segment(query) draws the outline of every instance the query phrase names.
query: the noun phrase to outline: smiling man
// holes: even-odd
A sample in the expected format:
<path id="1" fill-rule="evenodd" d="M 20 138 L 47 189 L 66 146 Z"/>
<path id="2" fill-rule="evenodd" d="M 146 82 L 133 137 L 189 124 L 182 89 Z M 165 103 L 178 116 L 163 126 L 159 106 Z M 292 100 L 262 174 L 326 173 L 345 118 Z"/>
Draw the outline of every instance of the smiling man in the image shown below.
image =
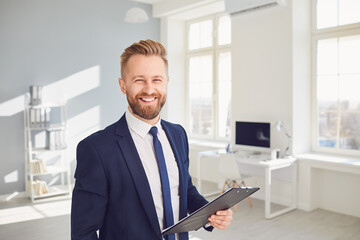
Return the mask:
<path id="1" fill-rule="evenodd" d="M 121 57 L 121 77 L 119 81 L 121 90 L 126 96 L 129 107 L 119 121 L 100 131 L 95 133 L 81 141 L 77 148 L 77 164 L 75 176 L 76 181 L 73 193 L 71 219 L 71 240 L 95 239 L 114 240 L 162 240 L 161 231 L 170 226 L 207 203 L 193 185 L 188 171 L 189 163 L 188 155 L 189 153 L 187 136 L 184 129 L 179 125 L 170 123 L 160 118 L 160 112 L 166 101 L 167 88 L 169 83 L 168 70 L 168 65 L 165 48 L 159 43 L 151 40 L 145 40 L 127 47 Z M 220 211 L 209 218 L 210 225 L 204 229 L 211 231 L 213 227 L 220 229 L 227 229 L 232 219 L 232 211 L 230 210 Z M 164 236 L 166 240 L 188 240 L 188 232 Z"/>

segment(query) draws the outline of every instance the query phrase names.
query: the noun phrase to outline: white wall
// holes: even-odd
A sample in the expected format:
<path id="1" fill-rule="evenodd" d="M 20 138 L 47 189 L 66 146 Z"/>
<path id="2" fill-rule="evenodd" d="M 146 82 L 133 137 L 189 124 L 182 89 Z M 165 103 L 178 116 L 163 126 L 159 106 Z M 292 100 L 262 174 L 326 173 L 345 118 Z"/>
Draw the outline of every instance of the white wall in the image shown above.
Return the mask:
<path id="1" fill-rule="evenodd" d="M 293 140 L 292 144 L 293 148 L 293 154 L 295 155 L 310 151 L 311 135 L 311 102 L 312 98 L 311 83 L 311 17 L 311 10 L 310 12 L 311 5 L 309 0 L 293 0 L 292 15 L 293 15 L 292 20 L 293 21 L 292 28 L 292 80 L 293 80 L 292 93 L 293 109 L 292 107 Z"/>
<path id="2" fill-rule="evenodd" d="M 291 148 L 293 154 L 306 152 L 310 150 L 310 110 L 311 106 L 310 71 L 311 66 L 310 29 L 310 1 L 298 0 L 289 0 L 287 6 L 263 10 L 248 14 L 236 16 L 232 18 L 233 47 L 232 52 L 233 62 L 232 123 L 236 121 L 261 121 L 274 123 L 278 120 L 284 122 L 287 129 L 293 137 Z M 273 193 L 277 202 L 289 202 L 291 198 L 291 188 L 289 182 L 279 180 L 274 182 Z M 272 128 L 271 133 L 271 144 L 274 149 L 280 147 L 283 155 L 287 142 L 286 136 Z M 254 177 L 249 183 L 261 186 L 264 177 Z M 299 179 L 309 177 L 305 175 L 298 175 Z M 303 194 L 299 192 L 300 198 Z"/>
<path id="3" fill-rule="evenodd" d="M 30 85 L 41 85 L 47 88 L 46 92 L 51 95 L 61 93 L 69 96 L 67 109 L 68 117 L 68 130 L 69 148 L 68 155 L 73 170 L 75 166 L 75 148 L 78 141 L 87 135 L 119 119 L 125 110 L 127 103 L 119 88 L 117 79 L 120 75 L 120 55 L 125 48 L 137 40 L 150 38 L 160 41 L 160 24 L 158 19 L 150 18 L 149 22 L 135 25 L 123 22 L 125 12 L 136 4 L 129 1 L 108 0 L 104 1 L 90 0 L 49 0 L 45 1 L 39 0 L 26 1 L 13 0 L 9 1 L 0 1 L 0 133 L 0 195 L 9 193 L 24 191 L 25 186 L 24 159 L 23 97 L 28 91 Z M 146 4 L 138 4 L 144 8 L 151 17 L 151 6 Z"/>
<path id="4" fill-rule="evenodd" d="M 186 96 L 186 88 L 185 81 L 186 77 L 185 64 L 185 37 L 184 39 L 185 31 L 185 25 L 184 21 L 174 18 L 165 17 L 161 19 L 161 32 L 165 32 L 170 34 L 161 34 L 161 41 L 167 49 L 169 68 L 169 76 L 170 80 L 168 85 L 167 102 L 162 112 L 163 116 L 168 120 L 185 126 L 186 122 L 185 111 L 185 107 L 186 99 L 183 97 Z"/>
<path id="5" fill-rule="evenodd" d="M 292 24 L 291 5 L 284 7 L 260 10 L 256 12 L 232 17 L 232 107 L 231 111 L 232 115 L 232 125 L 236 121 L 255 121 L 275 123 L 278 119 L 284 122 L 289 132 L 292 132 Z M 271 136 L 272 147 L 278 147 L 282 146 L 282 151 L 286 146 L 286 139 L 281 133 L 277 132 L 272 127 Z M 234 135 L 232 139 L 234 145 Z"/>

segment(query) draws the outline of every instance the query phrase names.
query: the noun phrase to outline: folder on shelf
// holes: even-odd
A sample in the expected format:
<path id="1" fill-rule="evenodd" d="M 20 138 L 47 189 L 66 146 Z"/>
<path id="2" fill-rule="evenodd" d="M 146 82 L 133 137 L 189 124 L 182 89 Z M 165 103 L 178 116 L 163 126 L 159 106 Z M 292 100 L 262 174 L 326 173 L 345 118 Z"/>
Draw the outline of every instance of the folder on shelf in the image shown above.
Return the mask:
<path id="1" fill-rule="evenodd" d="M 36 110 L 34 109 L 30 109 L 29 116 L 30 114 L 30 127 L 36 127 Z"/>
<path id="2" fill-rule="evenodd" d="M 230 208 L 242 200 L 259 190 L 258 186 L 254 188 L 248 187 L 244 188 L 242 187 L 240 188 L 231 188 L 221 195 L 215 199 L 181 220 L 177 223 L 170 227 L 162 231 L 162 235 L 174 234 L 175 233 L 187 232 L 197 230 L 205 225 L 209 222 L 208 218 L 215 213 L 220 210 L 224 210 Z"/>

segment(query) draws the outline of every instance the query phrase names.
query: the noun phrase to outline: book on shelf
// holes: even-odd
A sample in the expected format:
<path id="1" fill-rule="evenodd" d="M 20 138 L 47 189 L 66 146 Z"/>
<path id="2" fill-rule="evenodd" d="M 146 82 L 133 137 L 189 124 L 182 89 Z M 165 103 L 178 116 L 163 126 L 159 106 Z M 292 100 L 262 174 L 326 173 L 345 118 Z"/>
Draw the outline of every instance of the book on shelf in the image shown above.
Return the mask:
<path id="1" fill-rule="evenodd" d="M 30 117 L 29 116 L 30 120 L 30 127 L 36 127 L 36 109 L 30 109 L 29 113 Z"/>
<path id="2" fill-rule="evenodd" d="M 33 105 L 37 105 L 41 104 L 42 100 L 42 86 L 32 85 L 29 90 L 30 90 L 30 100 L 31 100 L 30 104 Z"/>
<path id="3" fill-rule="evenodd" d="M 42 127 L 46 127 L 45 122 L 45 110 L 46 109 L 42 108 L 38 110 L 40 110 L 40 121 L 39 126 Z"/>
<path id="4" fill-rule="evenodd" d="M 46 182 L 41 180 L 35 180 L 33 183 L 33 190 L 34 194 L 39 195 L 41 195 L 49 192 L 48 187 Z"/>
<path id="5" fill-rule="evenodd" d="M 50 127 L 50 122 L 51 108 L 47 108 L 49 107 L 45 108 L 30 108 L 29 111 L 29 121 L 30 127 L 35 128 L 43 128 Z"/>
<path id="6" fill-rule="evenodd" d="M 45 111 L 45 125 L 46 127 L 50 127 L 50 116 L 51 108 L 46 108 Z"/>
<path id="7" fill-rule="evenodd" d="M 35 109 L 36 114 L 35 119 L 36 123 L 35 126 L 37 127 L 41 127 L 41 109 Z"/>
<path id="8" fill-rule="evenodd" d="M 34 159 L 31 163 L 32 172 L 33 174 L 37 174 L 46 173 L 47 171 L 44 163 L 42 159 Z"/>
<path id="9" fill-rule="evenodd" d="M 48 148 L 51 150 L 61 149 L 65 147 L 66 147 L 65 140 L 65 133 L 63 129 L 59 129 L 59 130 L 48 131 L 47 133 L 48 143 Z"/>

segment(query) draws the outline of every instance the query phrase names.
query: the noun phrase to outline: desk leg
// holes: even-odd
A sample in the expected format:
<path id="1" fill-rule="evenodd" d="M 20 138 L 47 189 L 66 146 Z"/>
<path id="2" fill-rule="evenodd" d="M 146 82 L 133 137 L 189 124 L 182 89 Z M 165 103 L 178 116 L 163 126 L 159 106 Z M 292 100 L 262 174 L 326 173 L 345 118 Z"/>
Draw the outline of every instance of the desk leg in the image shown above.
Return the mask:
<path id="1" fill-rule="evenodd" d="M 293 184 L 293 194 L 292 209 L 296 209 L 297 207 L 297 162 L 294 162 L 292 166 L 292 174 L 293 180 L 292 178 Z"/>
<path id="2" fill-rule="evenodd" d="M 269 219 L 270 218 L 271 218 L 270 210 L 271 202 L 271 170 L 270 168 L 266 168 L 265 171 L 265 217 Z"/>
<path id="3" fill-rule="evenodd" d="M 198 154 L 197 165 L 197 189 L 200 194 L 202 193 L 201 188 L 201 160 L 202 156 L 199 152 Z"/>
<path id="4" fill-rule="evenodd" d="M 267 168 L 266 170 L 265 185 L 265 217 L 268 219 L 273 218 L 293 210 L 296 209 L 297 203 L 297 163 L 292 163 L 292 181 L 293 192 L 292 201 L 291 205 L 281 210 L 271 213 L 271 172 L 272 170 L 276 170 L 276 168 Z"/>

